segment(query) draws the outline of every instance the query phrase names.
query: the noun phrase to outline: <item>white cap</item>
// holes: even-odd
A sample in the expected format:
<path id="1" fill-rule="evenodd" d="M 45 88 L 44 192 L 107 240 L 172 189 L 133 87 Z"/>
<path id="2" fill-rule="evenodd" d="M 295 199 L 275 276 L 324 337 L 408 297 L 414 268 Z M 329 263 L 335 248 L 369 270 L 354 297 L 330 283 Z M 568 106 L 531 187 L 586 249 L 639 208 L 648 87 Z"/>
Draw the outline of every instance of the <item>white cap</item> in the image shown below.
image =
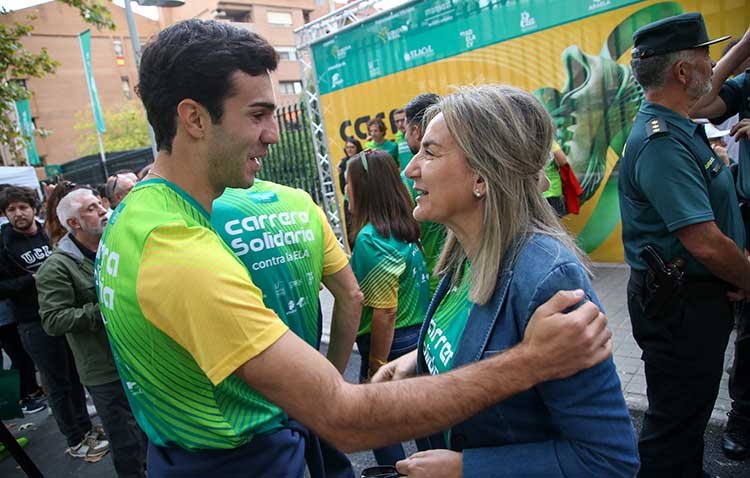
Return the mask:
<path id="1" fill-rule="evenodd" d="M 704 126 L 706 135 L 708 139 L 712 139 L 723 138 L 729 134 L 729 130 L 721 130 L 717 129 L 714 125 L 710 123 L 706 123 Z"/>

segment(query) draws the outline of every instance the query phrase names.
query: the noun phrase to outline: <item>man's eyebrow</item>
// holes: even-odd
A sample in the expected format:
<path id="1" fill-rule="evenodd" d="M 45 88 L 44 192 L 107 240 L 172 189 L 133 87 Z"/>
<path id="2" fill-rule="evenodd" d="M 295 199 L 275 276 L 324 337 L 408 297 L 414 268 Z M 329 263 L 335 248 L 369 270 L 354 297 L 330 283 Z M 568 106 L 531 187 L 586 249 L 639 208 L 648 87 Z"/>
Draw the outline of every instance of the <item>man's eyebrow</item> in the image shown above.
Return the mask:
<path id="1" fill-rule="evenodd" d="M 259 102 L 254 102 L 248 105 L 250 107 L 259 107 L 271 110 L 275 110 L 277 106 L 276 105 L 276 104 L 272 102 L 258 101 Z"/>
<path id="2" fill-rule="evenodd" d="M 422 147 L 438 146 L 439 147 L 440 145 L 441 144 L 436 141 L 432 140 L 423 140 L 421 144 Z"/>

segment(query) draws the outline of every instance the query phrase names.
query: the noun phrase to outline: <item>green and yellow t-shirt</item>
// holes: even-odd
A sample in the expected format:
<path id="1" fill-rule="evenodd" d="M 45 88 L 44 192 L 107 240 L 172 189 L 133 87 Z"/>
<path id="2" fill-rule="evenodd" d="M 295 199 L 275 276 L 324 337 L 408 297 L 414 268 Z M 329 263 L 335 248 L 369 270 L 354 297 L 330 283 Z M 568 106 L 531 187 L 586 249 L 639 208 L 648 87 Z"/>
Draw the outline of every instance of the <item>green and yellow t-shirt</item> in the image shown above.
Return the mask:
<path id="1" fill-rule="evenodd" d="M 394 237 L 386 238 L 380 235 L 369 222 L 357 235 L 352 253 L 351 264 L 365 299 L 358 335 L 368 334 L 371 330 L 373 308 L 387 309 L 396 307 L 396 329 L 421 324 L 424 319 L 430 299 L 427 274 L 422 253 L 416 243 L 409 243 L 399 240 Z"/>
<path id="2" fill-rule="evenodd" d="M 290 329 L 313 347 L 319 347 L 320 332 L 318 295 L 322 277 L 337 273 L 348 264 L 348 259 L 339 244 L 323 212 L 306 192 L 267 181 L 256 180 L 251 189 L 226 189 L 223 195 L 214 201 L 210 223 L 247 268 L 253 282 L 262 290 L 264 304 L 274 310 Z"/>
<path id="3" fill-rule="evenodd" d="M 151 442 L 160 446 L 177 446 L 187 449 L 231 449 L 248 443 L 254 435 L 268 433 L 286 425 L 287 418 L 283 411 L 250 388 L 232 373 L 239 367 L 268 348 L 288 330 L 282 321 L 264 305 L 260 291 L 252 282 L 245 267 L 229 249 L 211 227 L 207 212 L 196 201 L 175 185 L 163 180 L 148 180 L 138 184 L 113 213 L 101 242 L 97 257 L 95 274 L 98 297 L 115 361 L 134 415 Z"/>
<path id="4" fill-rule="evenodd" d="M 459 283 L 451 288 L 442 299 L 430 320 L 427 333 L 424 339 L 423 355 L 430 374 L 435 375 L 449 371 L 453 368 L 453 364 L 473 303 L 469 300 L 470 274 L 470 266 L 468 260 L 464 267 L 463 274 Z"/>
<path id="5" fill-rule="evenodd" d="M 398 152 L 400 168 L 400 171 L 403 172 L 413 157 L 414 156 L 408 144 L 404 138 L 401 142 L 397 142 L 398 148 Z"/>
<path id="6" fill-rule="evenodd" d="M 440 278 L 435 276 L 434 272 L 445 242 L 446 232 L 445 228 L 442 224 L 426 221 L 420 223 L 420 240 L 424 254 L 426 267 L 430 277 L 429 282 L 430 296 L 431 298 L 440 282 Z M 413 186 L 413 181 L 405 176 L 402 171 L 401 177 L 408 190 L 414 205 L 416 200 L 416 192 Z"/>
<path id="7" fill-rule="evenodd" d="M 550 154 L 550 158 L 544 169 L 544 172 L 550 182 L 550 186 L 543 194 L 543 198 L 560 197 L 563 195 L 562 182 L 557 164 L 554 160 L 553 154 Z M 551 153 L 561 150 L 561 147 L 554 141 L 552 145 Z"/>
<path id="8" fill-rule="evenodd" d="M 372 140 L 367 141 L 364 146 L 364 149 L 382 150 L 388 153 L 397 164 L 399 164 L 399 151 L 397 143 L 393 141 L 385 139 L 383 143 L 379 144 L 376 143 Z"/>

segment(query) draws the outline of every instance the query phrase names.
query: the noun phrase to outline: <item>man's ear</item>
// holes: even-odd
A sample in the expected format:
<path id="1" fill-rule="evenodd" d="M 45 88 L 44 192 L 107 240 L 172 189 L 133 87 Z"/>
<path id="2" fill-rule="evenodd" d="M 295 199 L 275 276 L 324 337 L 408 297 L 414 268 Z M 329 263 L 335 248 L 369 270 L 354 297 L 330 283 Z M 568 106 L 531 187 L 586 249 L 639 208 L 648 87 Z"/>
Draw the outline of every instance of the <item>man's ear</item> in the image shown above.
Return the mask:
<path id="1" fill-rule="evenodd" d="M 67 225 L 71 227 L 75 230 L 80 228 L 80 221 L 78 218 L 72 217 L 67 219 Z"/>
<path id="2" fill-rule="evenodd" d="M 194 139 L 200 139 L 205 137 L 206 131 L 211 118 L 205 107 L 196 101 L 191 99 L 183 99 L 177 106 L 176 130 L 183 129 L 188 135 Z"/>
<path id="3" fill-rule="evenodd" d="M 686 61 L 681 59 L 673 64 L 671 72 L 675 80 L 682 85 L 687 85 L 689 82 L 688 74 L 688 70 L 693 66 Z"/>

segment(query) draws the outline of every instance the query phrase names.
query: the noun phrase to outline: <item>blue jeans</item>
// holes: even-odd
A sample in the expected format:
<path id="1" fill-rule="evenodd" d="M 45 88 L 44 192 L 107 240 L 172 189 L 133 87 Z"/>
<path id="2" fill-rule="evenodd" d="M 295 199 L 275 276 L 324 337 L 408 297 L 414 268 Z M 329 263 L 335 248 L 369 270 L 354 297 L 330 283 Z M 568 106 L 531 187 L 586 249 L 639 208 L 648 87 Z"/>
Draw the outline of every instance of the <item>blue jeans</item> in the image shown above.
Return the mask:
<path id="1" fill-rule="evenodd" d="M 68 446 L 73 447 L 80 443 L 87 432 L 91 430 L 92 426 L 86 407 L 85 391 L 80 381 L 75 365 L 73 357 L 65 337 L 50 336 L 46 334 L 37 320 L 32 322 L 20 322 L 18 326 L 19 335 L 24 348 L 36 364 L 41 374 L 43 383 L 47 386 L 48 401 L 60 431 L 65 437 Z"/>
<path id="2" fill-rule="evenodd" d="M 119 380 L 104 384 L 87 386 L 109 441 L 113 464 L 119 478 L 145 478 L 146 457 L 147 449 L 147 438 L 135 421 L 121 382 Z"/>
<path id="3" fill-rule="evenodd" d="M 395 330 L 392 345 L 387 360 L 391 361 L 416 349 L 421 325 L 400 328 Z M 405 459 L 405 453 L 402 445 L 400 443 L 373 450 L 373 453 L 378 464 L 382 466 L 390 465 L 394 466 L 397 461 Z M 357 345 L 361 356 L 360 379 L 360 384 L 367 379 L 369 364 L 370 340 L 370 334 L 364 334 L 356 338 Z"/>

